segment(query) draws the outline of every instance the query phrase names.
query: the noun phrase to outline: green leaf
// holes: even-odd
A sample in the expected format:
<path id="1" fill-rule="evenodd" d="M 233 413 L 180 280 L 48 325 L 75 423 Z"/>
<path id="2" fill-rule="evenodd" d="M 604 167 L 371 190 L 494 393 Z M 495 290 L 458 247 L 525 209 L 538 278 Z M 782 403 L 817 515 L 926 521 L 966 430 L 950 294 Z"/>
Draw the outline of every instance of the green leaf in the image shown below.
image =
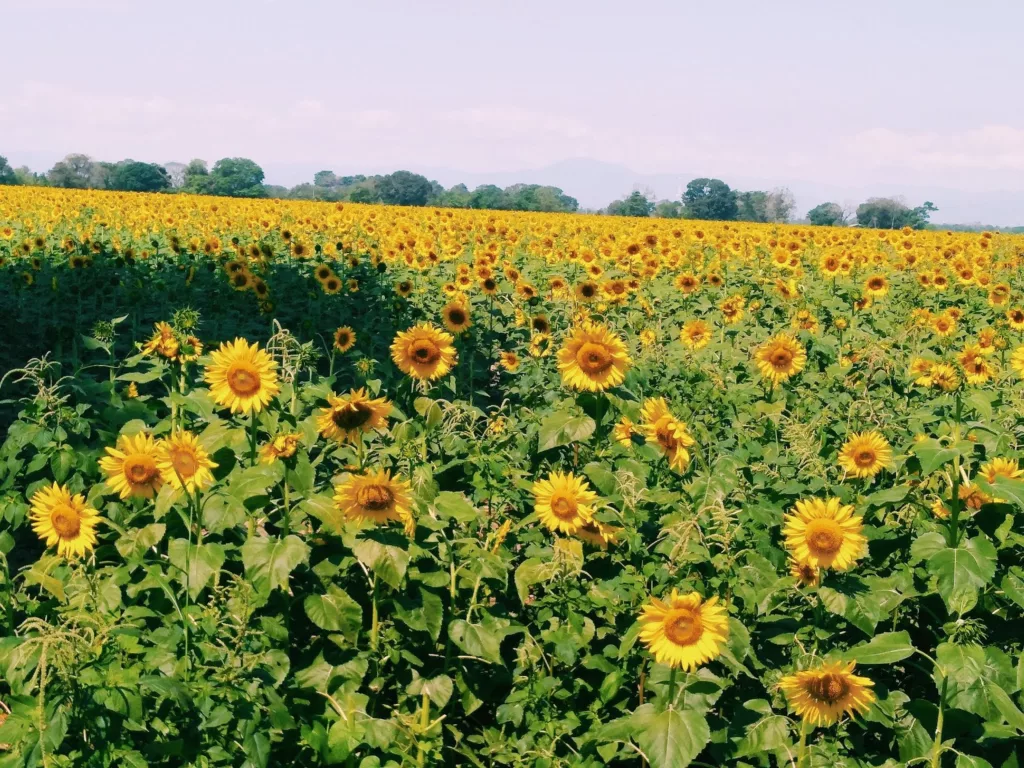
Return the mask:
<path id="1" fill-rule="evenodd" d="M 912 449 L 913 454 L 917 457 L 920 463 L 922 475 L 928 475 L 944 464 L 950 462 L 958 455 L 958 451 L 951 448 L 943 447 L 939 441 L 934 439 L 930 439 L 915 444 Z"/>
<path id="2" fill-rule="evenodd" d="M 263 592 L 269 592 L 278 588 L 287 589 L 290 573 L 301 563 L 308 559 L 309 547 L 298 536 L 290 535 L 285 538 L 255 537 L 248 539 L 242 547 L 242 558 L 245 569 L 252 579 L 255 586 Z"/>
<path id="3" fill-rule="evenodd" d="M 552 562 L 545 561 L 538 558 L 528 558 L 521 563 L 516 570 L 514 579 L 516 588 L 521 602 L 525 605 L 529 596 L 530 587 L 536 584 L 545 582 L 552 578 L 558 567 Z"/>
<path id="4" fill-rule="evenodd" d="M 597 426 L 593 419 L 585 415 L 574 415 L 563 412 L 558 412 L 548 416 L 541 422 L 538 435 L 539 443 L 537 448 L 540 452 L 586 440 L 593 434 Z"/>
<path id="5" fill-rule="evenodd" d="M 449 623 L 448 629 L 450 637 L 455 644 L 468 655 L 475 656 L 493 663 L 500 664 L 502 660 L 500 654 L 501 635 L 492 629 L 480 624 L 471 624 L 460 618 Z"/>
<path id="6" fill-rule="evenodd" d="M 442 674 L 429 679 L 418 677 L 409 687 L 409 694 L 413 696 L 421 696 L 425 693 L 437 707 L 443 708 L 450 699 L 453 692 L 453 680 L 448 676 Z"/>
<path id="7" fill-rule="evenodd" d="M 993 766 L 983 758 L 962 754 L 957 755 L 956 768 L 993 768 Z"/>
<path id="8" fill-rule="evenodd" d="M 130 529 L 120 536 L 115 543 L 116 549 L 126 559 L 131 559 L 142 556 L 146 551 L 157 544 L 162 540 L 166 530 L 166 525 L 161 523 L 153 523 L 137 529 Z"/>
<path id="9" fill-rule="evenodd" d="M 441 518 L 451 518 L 461 523 L 471 523 L 479 519 L 480 515 L 476 509 L 463 494 L 445 491 L 438 494 L 432 504 Z"/>
<path id="10" fill-rule="evenodd" d="M 1009 725 L 1019 731 L 1024 733 L 1024 715 L 1014 702 L 1010 696 L 1005 690 L 995 683 L 991 683 L 988 687 L 988 693 L 992 702 Z"/>
<path id="11" fill-rule="evenodd" d="M 890 664 L 908 658 L 915 652 L 908 632 L 903 631 L 878 634 L 867 642 L 849 649 L 844 655 L 848 660 L 854 660 L 859 664 Z"/>
<path id="12" fill-rule="evenodd" d="M 928 560 L 947 546 L 946 538 L 939 532 L 932 531 L 921 535 L 911 544 L 911 561 L 914 562 Z"/>
<path id="13" fill-rule="evenodd" d="M 332 632 L 341 632 L 347 639 L 354 642 L 362 626 L 363 608 L 342 589 L 334 585 L 329 585 L 327 595 L 308 595 L 304 601 L 304 609 L 310 620 L 321 629 Z"/>
<path id="14" fill-rule="evenodd" d="M 978 590 L 990 582 L 995 572 L 996 551 L 992 544 L 984 537 L 978 536 L 955 548 L 946 547 L 930 557 L 927 562 L 927 569 L 936 576 L 938 590 L 950 611 L 962 615 L 968 612 L 976 605 Z"/>
<path id="15" fill-rule="evenodd" d="M 213 543 L 191 544 L 185 539 L 172 539 L 168 544 L 168 554 L 171 564 L 177 568 L 176 578 L 182 585 L 186 585 L 186 566 L 188 587 L 190 598 L 194 601 L 219 571 L 226 558 L 225 550 L 221 545 Z"/>
<path id="16" fill-rule="evenodd" d="M 1014 504 L 1019 507 L 1024 508 L 1024 481 L 1002 477 L 997 477 L 995 482 L 990 483 L 980 476 L 974 479 L 982 490 L 995 498 L 1005 500 Z"/>
<path id="17" fill-rule="evenodd" d="M 1024 609 L 1024 579 L 1021 575 L 1021 569 L 1012 566 L 1003 578 L 1000 587 L 1006 596 L 1020 607 Z"/>
<path id="18" fill-rule="evenodd" d="M 710 729 L 704 716 L 698 712 L 670 709 L 655 713 L 652 705 L 641 705 L 634 714 L 633 721 L 638 727 L 634 737 L 648 759 L 652 768 L 686 768 L 701 752 L 710 739 Z"/>
<path id="19" fill-rule="evenodd" d="M 370 531 L 352 545 L 352 549 L 358 560 L 393 588 L 399 588 L 409 565 L 408 541 L 404 536 L 386 531 Z"/>

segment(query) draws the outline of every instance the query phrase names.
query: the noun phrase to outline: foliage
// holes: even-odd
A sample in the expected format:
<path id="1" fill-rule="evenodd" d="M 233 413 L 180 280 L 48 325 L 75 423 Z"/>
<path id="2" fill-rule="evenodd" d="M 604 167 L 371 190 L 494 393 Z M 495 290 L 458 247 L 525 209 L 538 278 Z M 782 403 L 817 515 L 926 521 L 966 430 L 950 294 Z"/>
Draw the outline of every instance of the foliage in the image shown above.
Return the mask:
<path id="1" fill-rule="evenodd" d="M 1024 620 L 1024 475 L 1017 477 L 1024 430 L 1021 237 L 905 229 L 897 231 L 98 192 L 12 187 L 0 194 L 0 311 L 5 319 L 0 401 L 0 766 L 441 766 L 446 765 L 825 767 L 1017 766 L 1024 742 L 1022 627 Z M 100 463 L 121 438 L 171 437 L 190 430 L 214 465 L 210 482 L 189 495 L 166 483 L 152 497 L 120 497 Z M 714 602 L 728 631 L 720 650 L 690 669 L 668 668 L 642 638 L 641 613 L 674 590 Z M 800 502 L 833 500 L 859 517 L 865 542 L 848 568 L 792 573 L 792 514 Z M 781 683 L 826 662 L 854 664 L 873 694 L 859 715 L 818 727 L 803 723 Z M 234 414 L 217 403 L 209 380 L 222 340 L 256 341 L 275 363 L 278 389 L 259 413 Z M 103 517 L 87 556 L 67 560 L 35 533 L 34 497 L 57 482 Z M 414 325 L 450 323 L 453 305 L 472 322 L 451 336 L 456 365 L 439 379 L 415 381 L 400 373 L 391 343 Z M 334 497 L 354 476 L 380 467 L 408 481 L 409 521 L 376 525 L 349 519 Z M 603 545 L 585 530 L 554 532 L 540 521 L 535 484 L 557 473 L 573 473 L 593 494 L 586 513 L 610 535 Z M 324 409 L 353 388 L 388 403 L 380 424 L 350 440 L 324 437 Z M 600 363 L 592 320 L 600 321 L 628 356 L 621 384 L 592 392 L 567 388 L 565 369 Z M 781 359 L 759 352 L 781 333 L 803 352 L 802 365 L 773 385 L 762 373 Z M 878 432 L 890 450 L 878 470 L 859 477 L 855 433 Z M 356 336 L 345 352 L 333 347 L 341 324 Z M 824 699 L 842 691 L 838 677 L 813 690 Z M 693 633 L 692 617 L 670 629 Z"/>
<path id="2" fill-rule="evenodd" d="M 642 217 L 650 217 L 656 205 L 650 200 L 640 191 L 634 190 L 628 197 L 623 200 L 617 200 L 608 205 L 607 211 L 608 215 Z"/>
<path id="3" fill-rule="evenodd" d="M 858 223 L 863 226 L 897 229 L 908 227 L 915 229 L 923 229 L 927 223 L 931 213 L 938 210 L 931 201 L 927 201 L 922 205 L 911 209 L 903 201 L 893 198 L 871 198 L 857 207 L 856 214 Z"/>
<path id="4" fill-rule="evenodd" d="M 846 220 L 846 215 L 844 209 L 839 204 L 831 202 L 826 202 L 818 205 L 811 209 L 807 214 L 807 218 L 812 225 L 821 226 L 838 226 L 844 224 Z"/>
<path id="5" fill-rule="evenodd" d="M 162 166 L 154 164 L 128 160 L 115 166 L 109 174 L 106 181 L 107 188 L 114 190 L 142 192 L 154 192 L 168 190 L 171 185 L 169 174 Z"/>
<path id="6" fill-rule="evenodd" d="M 698 178 L 689 182 L 682 196 L 687 218 L 696 219 L 730 221 L 736 219 L 739 211 L 735 194 L 728 184 L 718 179 Z"/>

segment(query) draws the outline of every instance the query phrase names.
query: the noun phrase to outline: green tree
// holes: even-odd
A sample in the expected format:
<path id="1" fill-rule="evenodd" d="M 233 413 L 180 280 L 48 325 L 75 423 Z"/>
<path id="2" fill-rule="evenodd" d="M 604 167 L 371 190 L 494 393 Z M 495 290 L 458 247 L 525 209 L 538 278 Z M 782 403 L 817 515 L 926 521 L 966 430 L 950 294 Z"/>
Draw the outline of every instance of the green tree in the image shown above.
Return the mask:
<path id="1" fill-rule="evenodd" d="M 922 229 L 927 225 L 931 213 L 939 210 L 931 201 L 927 201 L 922 205 L 911 209 L 901 200 L 893 198 L 869 198 L 866 202 L 859 205 L 856 212 L 857 220 L 859 225 L 885 229 L 896 229 L 908 226 L 917 229 Z"/>
<path id="2" fill-rule="evenodd" d="M 738 213 L 736 197 L 728 185 L 719 179 L 699 178 L 689 182 L 682 196 L 682 200 L 689 218 L 707 220 L 735 220 Z"/>
<path id="3" fill-rule="evenodd" d="M 162 166 L 150 163 L 127 160 L 113 167 L 107 176 L 106 183 L 108 189 L 124 191 L 155 192 L 169 189 L 171 185 L 169 174 Z"/>
<path id="4" fill-rule="evenodd" d="M 375 203 L 380 202 L 380 197 L 374 184 L 367 184 L 365 183 L 354 188 L 350 193 L 348 198 L 351 202 L 358 203 Z"/>
<path id="5" fill-rule="evenodd" d="M 318 187 L 322 187 L 326 188 L 335 187 L 340 185 L 340 180 L 334 172 L 329 170 L 321 170 L 314 174 L 313 184 Z"/>
<path id="6" fill-rule="evenodd" d="M 845 223 L 845 214 L 842 208 L 839 204 L 832 202 L 826 202 L 818 205 L 811 209 L 807 214 L 807 218 L 812 225 L 823 226 L 837 226 Z"/>
<path id="7" fill-rule="evenodd" d="M 209 172 L 206 161 L 199 159 L 193 159 L 186 166 L 183 172 L 183 181 L 182 188 L 184 191 L 196 194 L 205 194 L 209 192 Z"/>
<path id="8" fill-rule="evenodd" d="M 99 188 L 103 186 L 105 171 L 101 165 L 93 161 L 89 156 L 82 154 L 70 154 L 54 165 L 47 174 L 48 180 L 53 186 L 76 189 Z"/>
<path id="9" fill-rule="evenodd" d="M 458 184 L 441 193 L 434 202 L 441 207 L 462 208 L 469 207 L 469 202 L 472 195 L 465 184 Z"/>
<path id="10" fill-rule="evenodd" d="M 19 184 L 19 180 L 14 170 L 10 165 L 6 157 L 0 155 L 0 185 L 15 185 Z"/>
<path id="11" fill-rule="evenodd" d="M 267 193 L 263 185 L 264 173 L 261 167 L 252 160 L 245 158 L 223 158 L 215 163 L 204 185 L 207 194 L 232 197 L 253 198 L 266 197 Z"/>
<path id="12" fill-rule="evenodd" d="M 684 214 L 684 208 L 681 202 L 670 200 L 662 200 L 657 203 L 654 208 L 653 215 L 658 218 L 675 219 L 683 218 Z"/>
<path id="13" fill-rule="evenodd" d="M 421 175 L 412 173 L 408 171 L 400 170 L 383 177 L 379 182 L 377 191 L 381 202 L 392 205 L 401 205 L 422 206 L 427 204 L 434 190 L 430 181 Z"/>
<path id="14" fill-rule="evenodd" d="M 476 209 L 490 209 L 499 210 L 508 208 L 508 203 L 505 191 L 495 185 L 481 185 L 476 188 L 470 196 L 469 207 Z"/>
<path id="15" fill-rule="evenodd" d="M 654 203 L 638 190 L 634 190 L 628 197 L 623 200 L 617 200 L 612 202 L 606 210 L 609 215 L 640 217 L 649 217 L 653 211 L 655 207 Z"/>

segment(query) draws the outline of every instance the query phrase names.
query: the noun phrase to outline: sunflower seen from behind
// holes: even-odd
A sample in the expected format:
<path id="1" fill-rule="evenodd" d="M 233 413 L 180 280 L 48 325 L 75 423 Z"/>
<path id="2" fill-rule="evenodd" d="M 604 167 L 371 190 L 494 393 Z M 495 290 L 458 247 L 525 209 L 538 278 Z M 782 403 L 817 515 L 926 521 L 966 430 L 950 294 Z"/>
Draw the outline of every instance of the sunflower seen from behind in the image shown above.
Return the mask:
<path id="1" fill-rule="evenodd" d="M 696 592 L 681 594 L 674 588 L 666 601 L 651 597 L 649 603 L 643 606 L 639 619 L 641 626 L 639 637 L 652 653 L 657 663 L 693 672 L 698 666 L 714 659 L 721 653 L 728 637 L 728 618 L 725 608 L 719 605 L 716 597 L 705 600 Z"/>
<path id="2" fill-rule="evenodd" d="M 632 363 L 623 341 L 606 326 L 588 321 L 575 328 L 557 353 L 558 367 L 562 377 L 563 384 L 571 389 L 594 392 L 603 391 L 621 384 Z"/>
<path id="3" fill-rule="evenodd" d="M 147 432 L 140 432 L 133 436 L 120 435 L 114 448 L 106 447 L 107 456 L 100 459 L 99 466 L 107 474 L 106 483 L 122 500 L 133 497 L 142 498 L 151 498 L 160 490 L 164 481 L 158 465 L 160 454 L 157 442 Z"/>
<path id="4" fill-rule="evenodd" d="M 826 661 L 813 670 L 799 671 L 784 677 L 779 684 L 792 710 L 811 726 L 826 726 L 834 724 L 845 714 L 864 714 L 876 698 L 871 689 L 873 682 L 868 678 L 854 675 L 855 662 Z"/>
<path id="5" fill-rule="evenodd" d="M 867 540 L 863 534 L 863 518 L 855 515 L 853 505 L 843 505 L 838 497 L 826 500 L 816 499 L 798 500 L 792 512 L 785 516 L 783 532 L 786 547 L 797 562 L 824 569 L 847 570 L 859 559 L 866 554 Z"/>
<path id="6" fill-rule="evenodd" d="M 95 530 L 100 518 L 96 510 L 89 506 L 82 494 L 72 494 L 67 487 L 54 482 L 51 486 L 38 490 L 31 498 L 29 516 L 33 530 L 47 547 L 56 546 L 58 555 L 70 559 L 83 556 L 96 547 L 97 539 Z"/>
<path id="7" fill-rule="evenodd" d="M 583 527 L 593 522 L 594 505 L 598 500 L 597 494 L 591 490 L 586 480 L 571 473 L 561 473 L 556 471 L 550 474 L 544 479 L 536 481 L 532 487 L 536 512 L 541 523 L 551 531 L 569 535 L 577 533 Z"/>
<path id="8" fill-rule="evenodd" d="M 392 407 L 392 403 L 385 398 L 370 398 L 364 388 L 351 390 L 347 395 L 328 395 L 328 407 L 320 410 L 317 425 L 321 435 L 328 439 L 339 441 L 354 441 L 364 433 L 379 429 L 385 426 Z"/>
<path id="9" fill-rule="evenodd" d="M 278 364 L 256 344 L 251 345 L 244 339 L 240 337 L 231 342 L 226 342 L 210 354 L 210 363 L 206 366 L 204 377 L 210 388 L 211 396 L 218 405 L 230 409 L 231 413 L 259 412 L 268 406 L 271 401 L 280 391 L 276 370 Z"/>
<path id="10" fill-rule="evenodd" d="M 405 374 L 419 380 L 426 381 L 435 380 L 449 373 L 456 363 L 456 352 L 453 344 L 454 338 L 448 333 L 427 323 L 420 323 L 412 328 L 397 334 L 390 348 L 392 359 L 400 370 Z"/>

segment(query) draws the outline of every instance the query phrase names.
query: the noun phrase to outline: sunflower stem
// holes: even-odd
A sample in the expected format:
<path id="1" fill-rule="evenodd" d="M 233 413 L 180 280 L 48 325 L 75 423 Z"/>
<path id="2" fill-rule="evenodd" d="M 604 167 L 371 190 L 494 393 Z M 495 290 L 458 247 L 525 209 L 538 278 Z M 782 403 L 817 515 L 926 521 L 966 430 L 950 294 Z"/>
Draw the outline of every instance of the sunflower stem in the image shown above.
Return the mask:
<path id="1" fill-rule="evenodd" d="M 960 483 L 960 456 L 958 452 L 954 456 L 952 487 L 952 494 L 950 502 L 949 541 L 951 548 L 957 548 L 960 535 L 959 519 L 961 506 L 959 497 Z M 960 429 L 962 414 L 962 401 L 959 391 L 955 395 L 955 418 L 957 426 L 955 433 L 955 440 L 960 441 Z"/>
<path id="2" fill-rule="evenodd" d="M 257 426 L 257 416 L 255 408 L 251 411 L 250 434 L 250 465 L 255 467 L 256 463 Z"/>
<path id="3" fill-rule="evenodd" d="M 808 723 L 806 719 L 803 719 L 801 724 L 800 739 L 798 749 L 796 766 L 799 768 L 804 768 L 807 756 L 807 729 Z"/>
<path id="4" fill-rule="evenodd" d="M 673 666 L 670 671 L 668 701 L 670 709 L 673 706 L 675 698 L 675 694 L 677 678 L 677 668 Z"/>
<path id="5" fill-rule="evenodd" d="M 947 692 L 948 682 L 948 678 L 943 671 L 943 683 L 939 701 L 935 736 L 930 765 L 931 768 L 939 768 L 942 751 L 942 737 L 944 718 L 944 706 Z"/>
<path id="6" fill-rule="evenodd" d="M 379 618 L 377 600 L 376 580 L 371 585 L 371 623 L 370 642 L 371 650 L 376 651 L 378 647 L 379 625 Z"/>

